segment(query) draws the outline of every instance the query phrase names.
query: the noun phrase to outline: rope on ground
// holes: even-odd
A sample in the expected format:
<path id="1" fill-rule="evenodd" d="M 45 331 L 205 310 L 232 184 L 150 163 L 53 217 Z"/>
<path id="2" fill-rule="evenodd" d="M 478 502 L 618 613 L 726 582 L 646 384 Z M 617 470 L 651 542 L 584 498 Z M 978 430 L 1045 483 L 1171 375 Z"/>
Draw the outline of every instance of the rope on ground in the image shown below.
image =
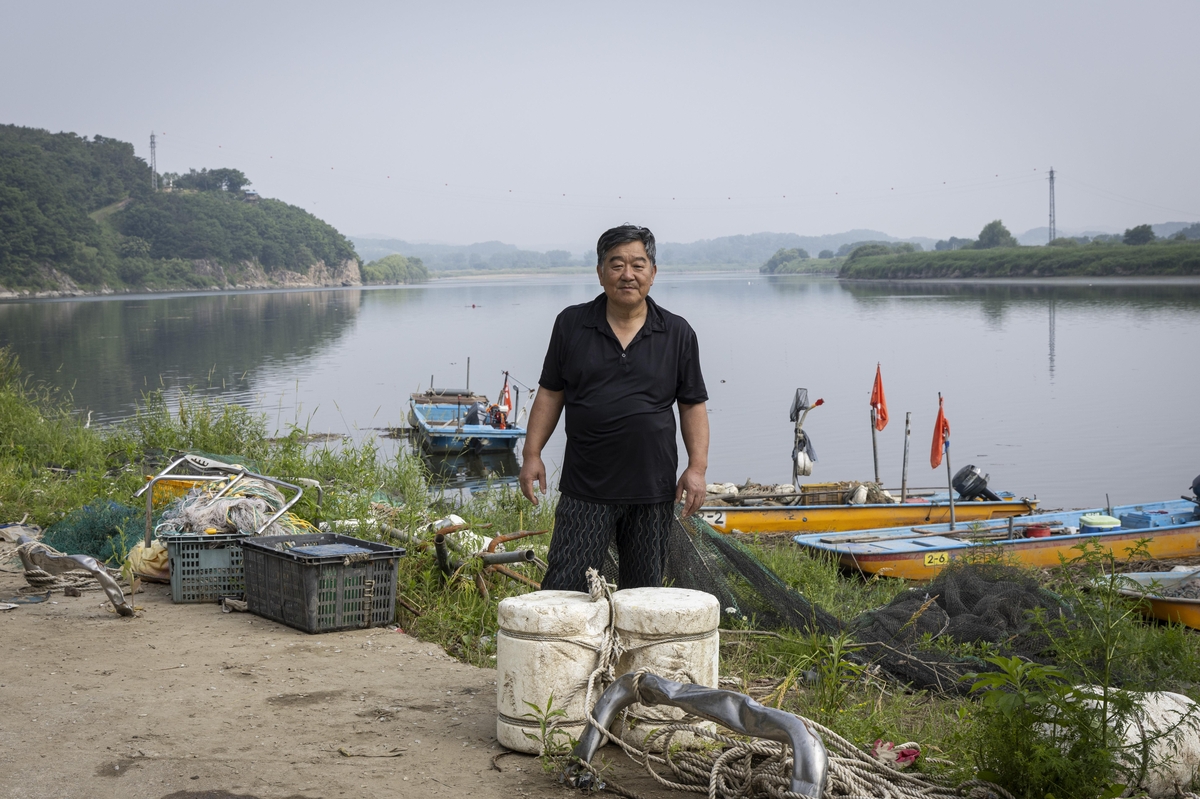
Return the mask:
<path id="1" fill-rule="evenodd" d="M 611 735 L 593 717 L 594 698 L 616 679 L 615 666 L 623 650 L 612 613 L 611 591 L 593 568 L 587 575 L 591 600 L 609 599 L 610 616 L 596 669 L 589 676 L 585 701 L 586 720 L 603 734 L 603 743 L 615 742 L 635 763 L 641 764 L 656 782 L 670 789 L 707 795 L 708 799 L 741 799 L 749 797 L 768 797 L 772 799 L 812 799 L 790 791 L 793 758 L 789 745 L 760 739 L 738 740 L 686 720 L 665 725 L 648 734 L 641 749 Z M 898 770 L 875 758 L 835 732 L 811 720 L 802 719 L 823 741 L 830 758 L 826 796 L 841 799 L 949 799 L 963 796 L 972 799 L 1015 799 L 1000 786 L 976 779 L 953 786 L 926 775 Z M 718 747 L 672 751 L 671 739 L 682 732 L 713 741 Z M 604 789 L 630 799 L 644 798 L 608 779 L 589 764 L 580 763 Z M 921 748 L 913 742 L 903 744 L 903 748 Z M 670 777 L 662 774 L 660 768 L 670 772 Z"/>
<path id="2" fill-rule="evenodd" d="M 74 570 L 60 574 L 51 574 L 39 568 L 33 568 L 22 572 L 28 585 L 18 591 L 22 594 L 42 593 L 48 589 L 55 590 L 73 588 L 83 591 L 104 590 L 93 574 L 85 570 Z M 37 540 L 18 545 L 16 551 L 18 555 L 26 555 L 36 551 L 43 551 L 59 557 L 65 554 Z M 120 573 L 109 570 L 111 576 L 117 578 Z"/>

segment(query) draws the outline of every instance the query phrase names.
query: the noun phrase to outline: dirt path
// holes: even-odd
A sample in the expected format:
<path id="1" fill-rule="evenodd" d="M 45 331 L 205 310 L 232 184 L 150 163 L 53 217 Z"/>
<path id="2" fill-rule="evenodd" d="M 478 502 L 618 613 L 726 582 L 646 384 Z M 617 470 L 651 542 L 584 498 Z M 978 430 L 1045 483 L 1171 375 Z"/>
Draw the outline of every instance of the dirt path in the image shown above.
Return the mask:
<path id="1" fill-rule="evenodd" d="M 166 586 L 150 585 L 134 601 L 145 610 L 135 619 L 118 618 L 96 591 L 72 599 L 55 592 L 49 601 L 0 613 L 0 796 L 17 798 L 228 799 L 473 796 L 484 797 L 578 797 L 545 775 L 536 758 L 506 754 L 494 769 L 493 757 L 503 751 L 495 741 L 495 672 L 460 664 L 435 646 L 385 628 L 311 636 L 249 614 L 223 614 L 216 605 L 173 605 Z M 0 572 L 0 600 L 14 596 L 25 581 L 17 574 Z M 654 796 L 653 783 L 634 779 L 630 786 Z M 628 777 L 630 769 L 620 767 L 614 776 Z"/>

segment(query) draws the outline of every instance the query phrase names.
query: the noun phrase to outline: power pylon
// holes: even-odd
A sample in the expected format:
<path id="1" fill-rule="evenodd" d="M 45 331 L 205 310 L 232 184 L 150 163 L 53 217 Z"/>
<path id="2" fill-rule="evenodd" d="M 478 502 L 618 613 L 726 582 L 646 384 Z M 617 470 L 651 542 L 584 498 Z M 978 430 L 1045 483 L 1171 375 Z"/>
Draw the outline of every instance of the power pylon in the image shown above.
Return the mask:
<path id="1" fill-rule="evenodd" d="M 1049 241 L 1053 242 L 1056 236 L 1055 199 L 1054 190 L 1055 172 L 1052 167 L 1049 172 Z"/>
<path id="2" fill-rule="evenodd" d="M 157 191 L 159 187 L 156 160 L 156 140 L 154 132 L 150 133 L 150 156 L 151 182 L 152 190 Z"/>

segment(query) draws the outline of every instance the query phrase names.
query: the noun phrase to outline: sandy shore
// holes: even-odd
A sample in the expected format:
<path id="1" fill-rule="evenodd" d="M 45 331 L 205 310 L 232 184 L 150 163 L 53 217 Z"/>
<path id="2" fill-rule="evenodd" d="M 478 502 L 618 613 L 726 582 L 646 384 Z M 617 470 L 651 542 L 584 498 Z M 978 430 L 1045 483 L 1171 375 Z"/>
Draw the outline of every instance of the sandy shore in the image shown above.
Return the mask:
<path id="1" fill-rule="evenodd" d="M 135 619 L 118 618 L 97 591 L 72 599 L 56 593 L 48 601 L 0 613 L 4 657 L 0 669 L 0 796 L 24 799 L 111 797 L 122 799 L 249 799 L 351 797 L 579 797 L 546 775 L 535 758 L 511 754 L 492 759 L 503 751 L 495 741 L 495 672 L 465 665 L 404 633 L 380 628 L 311 636 L 246 613 L 223 614 L 216 605 L 173 605 L 166 586 L 150 585 L 133 599 L 142 610 Z M 25 584 L 19 573 L 0 572 L 0 602 Z M 646 795 L 666 795 L 648 780 L 635 778 L 627 784 Z M 632 769 L 621 762 L 613 774 L 626 782 Z"/>

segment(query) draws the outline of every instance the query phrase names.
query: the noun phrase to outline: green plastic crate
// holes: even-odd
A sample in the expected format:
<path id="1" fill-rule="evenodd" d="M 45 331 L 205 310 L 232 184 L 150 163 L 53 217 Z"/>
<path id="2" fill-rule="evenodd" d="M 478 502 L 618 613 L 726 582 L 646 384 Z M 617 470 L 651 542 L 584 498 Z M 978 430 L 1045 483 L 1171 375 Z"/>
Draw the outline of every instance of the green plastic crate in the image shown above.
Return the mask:
<path id="1" fill-rule="evenodd" d="M 171 594 L 173 603 L 219 602 L 222 597 L 240 597 L 244 594 L 243 543 L 249 536 L 242 533 L 220 534 L 184 534 L 163 536 L 168 553 Z"/>
<path id="2" fill-rule="evenodd" d="M 309 633 L 318 633 L 385 625 L 394 622 L 399 558 L 405 554 L 404 549 L 336 534 L 324 533 L 286 536 L 261 536 L 245 540 L 242 550 L 245 568 L 246 600 L 250 612 Z"/>

